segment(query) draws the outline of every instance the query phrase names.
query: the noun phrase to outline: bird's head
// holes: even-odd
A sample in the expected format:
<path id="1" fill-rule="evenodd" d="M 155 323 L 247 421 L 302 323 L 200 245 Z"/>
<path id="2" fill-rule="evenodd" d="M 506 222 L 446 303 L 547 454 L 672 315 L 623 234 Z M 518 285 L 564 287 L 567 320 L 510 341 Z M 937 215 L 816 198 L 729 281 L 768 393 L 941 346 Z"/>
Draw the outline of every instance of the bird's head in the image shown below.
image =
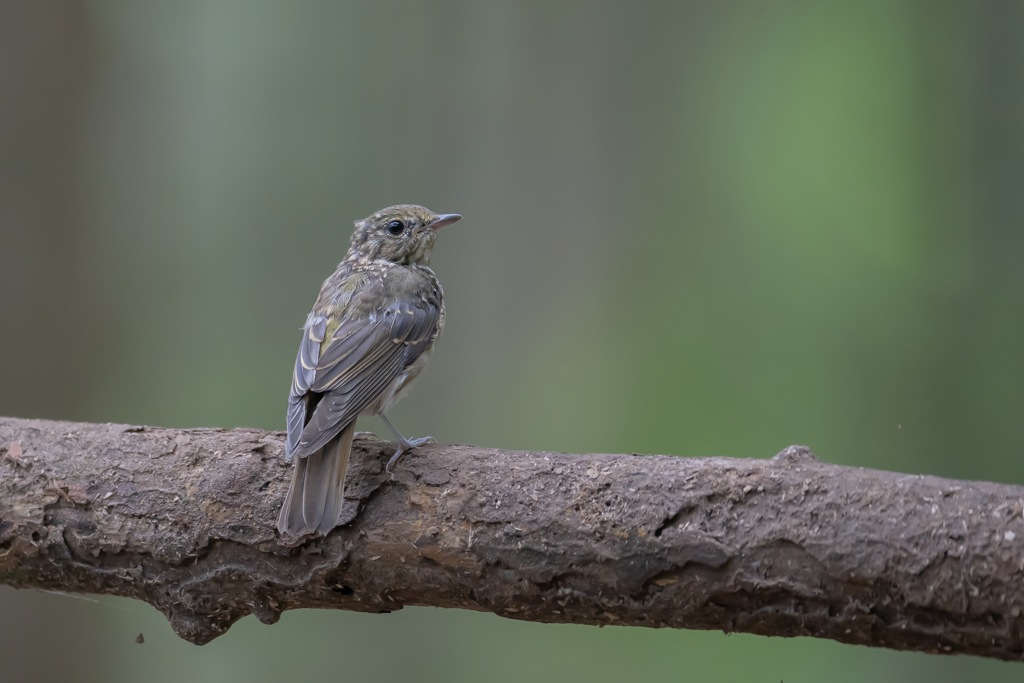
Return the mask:
<path id="1" fill-rule="evenodd" d="M 355 229 L 347 258 L 377 260 L 384 260 L 403 265 L 428 265 L 431 251 L 440 229 L 461 219 L 460 214 L 437 214 L 419 205 L 396 205 L 377 211 L 366 218 L 355 222 Z"/>

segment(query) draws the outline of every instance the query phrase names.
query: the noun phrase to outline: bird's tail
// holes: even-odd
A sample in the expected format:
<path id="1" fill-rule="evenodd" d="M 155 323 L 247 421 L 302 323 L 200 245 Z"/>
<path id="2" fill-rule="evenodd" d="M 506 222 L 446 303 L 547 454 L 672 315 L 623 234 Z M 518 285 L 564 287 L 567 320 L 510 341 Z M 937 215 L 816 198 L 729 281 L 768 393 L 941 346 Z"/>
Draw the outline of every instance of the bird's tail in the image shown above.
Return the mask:
<path id="1" fill-rule="evenodd" d="M 344 484 L 355 428 L 355 420 L 322 448 L 307 456 L 296 458 L 292 481 L 279 515 L 278 530 L 282 535 L 299 536 L 316 532 L 325 535 L 336 526 L 342 510 Z"/>

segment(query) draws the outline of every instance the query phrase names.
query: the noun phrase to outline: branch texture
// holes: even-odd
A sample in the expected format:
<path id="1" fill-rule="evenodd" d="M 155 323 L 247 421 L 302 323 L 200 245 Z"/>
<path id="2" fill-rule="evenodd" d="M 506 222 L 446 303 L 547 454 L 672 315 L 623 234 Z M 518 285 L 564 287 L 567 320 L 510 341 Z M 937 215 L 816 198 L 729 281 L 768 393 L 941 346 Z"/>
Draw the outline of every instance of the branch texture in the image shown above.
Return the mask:
<path id="1" fill-rule="evenodd" d="M 207 643 L 247 613 L 273 624 L 283 610 L 310 607 L 389 612 L 410 604 L 465 608 L 531 621 L 711 629 L 783 636 L 812 636 L 888 648 L 1018 659 L 1024 657 L 1024 487 L 899 474 L 822 464 L 805 448 L 792 446 L 770 460 L 514 452 L 467 446 L 428 446 L 406 455 L 390 479 L 382 469 L 392 447 L 369 437 L 357 438 L 349 471 L 343 524 L 327 537 L 285 544 L 274 527 L 290 474 L 282 458 L 282 434 L 252 430 L 171 429 L 0 418 L 0 583 L 20 587 L 127 596 L 147 601 L 163 612 L 179 635 L 195 643 Z"/>

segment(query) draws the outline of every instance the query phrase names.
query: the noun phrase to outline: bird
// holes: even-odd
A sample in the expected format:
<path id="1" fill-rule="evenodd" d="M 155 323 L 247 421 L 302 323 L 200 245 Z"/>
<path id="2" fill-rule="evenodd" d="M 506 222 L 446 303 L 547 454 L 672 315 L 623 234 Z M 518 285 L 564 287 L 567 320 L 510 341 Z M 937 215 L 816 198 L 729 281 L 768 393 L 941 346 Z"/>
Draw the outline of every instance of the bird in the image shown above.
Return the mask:
<path id="1" fill-rule="evenodd" d="M 423 369 L 444 326 L 445 308 L 441 284 L 429 265 L 431 253 L 440 230 L 462 219 L 460 214 L 437 214 L 419 205 L 405 204 L 388 207 L 355 222 L 348 250 L 334 272 L 324 282 L 305 323 L 295 363 L 287 408 L 286 460 L 294 463 L 291 483 L 279 514 L 278 531 L 283 536 L 325 535 L 339 523 L 345 480 L 357 416 L 378 415 L 397 438 L 397 449 L 385 467 L 388 472 L 406 451 L 433 441 L 432 437 L 406 439 L 386 414 Z"/>

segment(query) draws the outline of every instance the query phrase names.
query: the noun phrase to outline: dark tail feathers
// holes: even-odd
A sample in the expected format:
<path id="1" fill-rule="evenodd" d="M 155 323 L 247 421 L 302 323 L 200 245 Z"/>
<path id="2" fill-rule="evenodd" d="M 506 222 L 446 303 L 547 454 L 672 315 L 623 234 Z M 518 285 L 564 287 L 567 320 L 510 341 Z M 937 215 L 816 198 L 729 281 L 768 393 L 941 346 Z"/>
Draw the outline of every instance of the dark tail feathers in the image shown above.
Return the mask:
<path id="1" fill-rule="evenodd" d="M 355 425 L 354 421 L 321 449 L 305 457 L 296 457 L 294 467 L 293 478 L 279 516 L 278 529 L 281 534 L 287 536 L 300 536 L 317 532 L 324 536 L 336 526 L 342 510 L 344 484 L 354 432 Z"/>

